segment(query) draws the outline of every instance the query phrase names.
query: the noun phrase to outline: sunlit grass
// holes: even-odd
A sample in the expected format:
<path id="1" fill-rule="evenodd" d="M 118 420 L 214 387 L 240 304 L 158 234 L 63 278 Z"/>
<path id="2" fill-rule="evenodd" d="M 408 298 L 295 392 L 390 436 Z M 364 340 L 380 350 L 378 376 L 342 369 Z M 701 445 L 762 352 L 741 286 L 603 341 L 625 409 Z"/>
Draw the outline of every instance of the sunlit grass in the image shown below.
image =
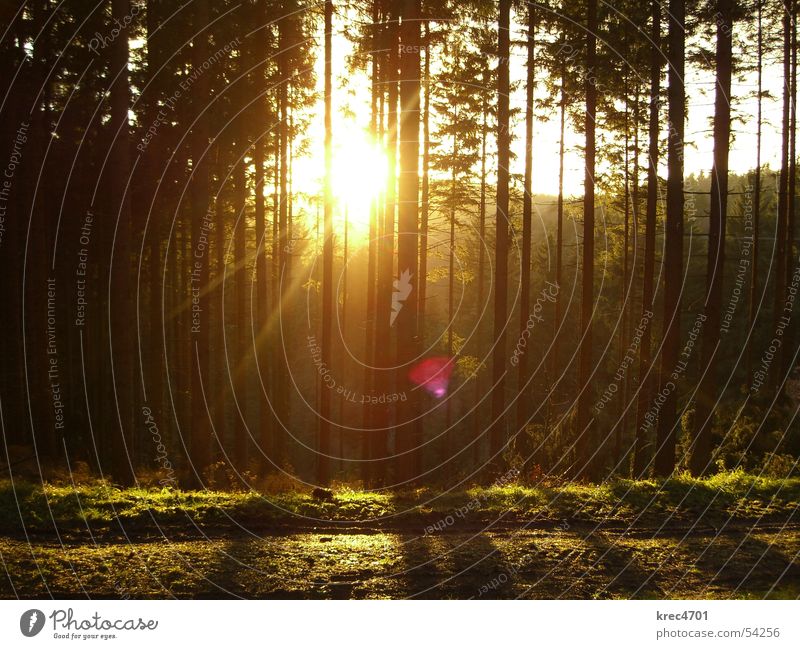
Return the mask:
<path id="1" fill-rule="evenodd" d="M 459 521 L 515 520 L 635 521 L 643 524 L 668 517 L 678 521 L 702 517 L 707 520 L 774 518 L 786 520 L 795 514 L 800 502 L 800 479 L 763 478 L 737 471 L 702 479 L 680 475 L 664 482 L 617 480 L 599 485 L 567 483 L 561 486 L 536 487 L 513 484 L 440 494 L 428 488 L 395 493 L 362 491 L 344 486 L 336 489 L 331 500 L 318 499 L 305 492 L 286 491 L 274 494 L 256 492 L 188 491 L 165 488 L 120 488 L 100 482 L 70 485 L 0 482 L 0 530 L 21 530 L 21 520 L 27 529 L 78 528 L 119 525 L 126 526 L 225 526 L 237 524 L 263 526 L 301 526 L 324 520 L 336 523 L 424 525 L 460 511 Z"/>

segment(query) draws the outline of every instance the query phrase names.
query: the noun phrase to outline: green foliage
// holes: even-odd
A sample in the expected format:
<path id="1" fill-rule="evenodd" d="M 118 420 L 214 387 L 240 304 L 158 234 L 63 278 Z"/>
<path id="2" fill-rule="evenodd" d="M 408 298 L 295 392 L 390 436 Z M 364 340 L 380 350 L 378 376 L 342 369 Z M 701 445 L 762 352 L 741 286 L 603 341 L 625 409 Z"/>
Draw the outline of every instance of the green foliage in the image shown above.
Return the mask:
<path id="1" fill-rule="evenodd" d="M 121 489 L 102 482 L 75 486 L 48 484 L 37 486 L 27 483 L 0 482 L 0 531 L 20 532 L 22 520 L 27 531 L 66 530 L 115 530 L 121 528 L 130 531 L 175 527 L 209 529 L 230 527 L 233 523 L 259 527 L 305 527 L 319 520 L 423 526 L 464 510 L 464 520 L 487 521 L 502 516 L 504 520 L 522 521 L 541 520 L 635 521 L 654 523 L 668 517 L 681 522 L 701 515 L 704 521 L 719 521 L 791 515 L 800 500 L 800 478 L 786 479 L 757 475 L 738 469 L 700 480 L 684 473 L 663 482 L 619 480 L 598 485 L 570 483 L 528 487 L 518 482 L 442 494 L 428 488 L 396 493 L 360 491 L 347 486 L 335 489 L 333 500 L 319 500 L 306 493 L 294 491 L 277 493 L 204 491 L 181 491 L 170 487 Z M 785 459 L 777 456 L 770 461 L 781 471 Z"/>

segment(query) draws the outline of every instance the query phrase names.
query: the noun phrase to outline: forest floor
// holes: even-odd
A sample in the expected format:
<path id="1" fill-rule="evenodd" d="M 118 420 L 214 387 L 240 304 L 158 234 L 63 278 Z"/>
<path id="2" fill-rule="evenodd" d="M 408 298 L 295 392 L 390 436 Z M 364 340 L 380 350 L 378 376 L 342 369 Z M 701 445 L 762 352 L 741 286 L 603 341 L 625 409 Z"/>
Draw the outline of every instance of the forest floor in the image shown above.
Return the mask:
<path id="1" fill-rule="evenodd" d="M 0 481 L 0 597 L 185 598 L 196 597 L 299 598 L 723 598 L 800 597 L 800 479 L 772 480 L 735 472 L 700 480 L 682 476 L 662 483 L 619 481 L 598 486 L 569 484 L 533 488 L 513 485 L 444 493 L 425 488 L 398 494 L 336 489 L 330 497 L 294 492 L 277 494 L 181 491 L 172 489 L 120 489 L 104 484 L 34 486 Z"/>

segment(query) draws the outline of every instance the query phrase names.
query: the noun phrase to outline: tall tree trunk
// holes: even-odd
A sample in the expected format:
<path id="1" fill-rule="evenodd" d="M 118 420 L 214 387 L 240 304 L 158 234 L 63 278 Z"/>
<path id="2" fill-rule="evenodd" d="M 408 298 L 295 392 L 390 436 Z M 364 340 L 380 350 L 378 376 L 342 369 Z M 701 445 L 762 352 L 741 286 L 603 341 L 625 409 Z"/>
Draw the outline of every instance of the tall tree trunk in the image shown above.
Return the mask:
<path id="1" fill-rule="evenodd" d="M 786 8 L 783 18 L 783 57 L 784 79 L 782 126 L 781 166 L 779 178 L 779 191 L 775 249 L 775 271 L 773 317 L 773 331 L 780 330 L 785 296 L 787 267 L 786 260 L 786 241 L 788 230 L 789 206 L 789 161 L 791 94 L 791 30 L 792 26 L 791 9 Z M 771 386 L 775 392 L 781 389 L 781 372 L 780 362 L 774 362 L 771 371 Z"/>
<path id="2" fill-rule="evenodd" d="M 279 318 L 286 317 L 285 311 L 287 304 L 287 289 L 290 283 L 290 262 L 292 251 L 288 222 L 289 192 L 288 185 L 289 167 L 289 89 L 291 81 L 288 51 L 292 44 L 290 18 L 284 18 L 279 25 L 279 43 L 278 66 L 279 84 L 278 93 L 279 115 L 279 176 L 278 181 L 279 193 L 278 228 L 279 251 L 278 274 L 279 289 L 275 299 L 279 301 Z M 288 421 L 289 413 L 288 388 L 286 384 L 289 372 L 284 355 L 279 344 L 274 344 L 276 359 L 275 366 L 277 376 L 275 382 L 275 408 L 278 419 L 284 422 Z M 274 457 L 279 466 L 287 461 L 284 439 L 279 426 L 276 430 Z M 290 9 L 294 8 L 294 3 L 290 2 Z"/>
<path id="3" fill-rule="evenodd" d="M 272 158 L 273 184 L 271 239 L 272 256 L 271 263 L 271 312 L 279 319 L 282 299 L 282 287 L 280 278 L 283 259 L 282 245 L 286 245 L 282 239 L 280 224 L 281 212 L 281 200 L 280 185 L 282 153 L 282 137 L 280 91 L 272 106 L 277 124 L 273 134 Z M 278 339 L 277 326 L 268 328 L 267 334 L 268 354 L 271 361 L 271 384 L 270 397 L 274 430 L 269 447 L 271 465 L 280 467 L 283 462 L 283 439 L 281 421 L 283 412 L 281 407 L 283 388 L 283 361 L 281 348 Z M 219 233 L 220 241 L 223 233 Z"/>
<path id="4" fill-rule="evenodd" d="M 714 162 L 711 176 L 710 219 L 709 226 L 705 312 L 707 319 L 704 324 L 701 368 L 703 372 L 699 387 L 695 416 L 695 437 L 690 460 L 690 469 L 696 475 L 704 475 L 709 471 L 711 460 L 711 440 L 713 432 L 713 416 L 717 392 L 717 355 L 720 342 L 720 325 L 722 308 L 728 192 L 728 176 L 731 122 L 732 44 L 733 14 L 733 0 L 717 0 L 716 74 L 716 91 L 714 125 Z"/>
<path id="5" fill-rule="evenodd" d="M 555 378 L 562 370 L 559 364 L 560 356 L 560 340 L 559 329 L 561 325 L 561 315 L 562 311 L 561 294 L 563 258 L 564 185 L 565 165 L 565 143 L 566 109 L 567 98 L 566 93 L 566 66 L 562 63 L 561 69 L 559 111 L 560 116 L 559 125 L 559 164 L 556 237 L 556 257 L 554 273 L 555 283 L 559 288 L 555 298 L 552 345 L 549 374 L 551 378 L 551 392 L 547 418 L 548 426 L 551 419 L 552 404 L 557 400 L 560 378 Z"/>
<path id="6" fill-rule="evenodd" d="M 641 320 L 644 324 L 641 339 L 639 354 L 639 391 L 637 405 L 636 429 L 632 462 L 633 478 L 643 477 L 648 463 L 644 451 L 646 444 L 646 433 L 649 428 L 645 418 L 650 407 L 653 391 L 654 373 L 652 353 L 652 323 L 654 316 L 654 281 L 656 230 L 659 186 L 658 182 L 659 140 L 660 125 L 659 121 L 660 107 L 662 54 L 660 50 L 661 40 L 661 5 L 659 0 L 652 0 L 651 34 L 649 136 L 645 244 L 642 295 L 642 313 Z"/>
<path id="7" fill-rule="evenodd" d="M 797 154 L 796 150 L 797 136 L 797 8 L 795 0 L 790 2 L 791 22 L 791 62 L 790 85 L 791 104 L 790 119 L 788 209 L 787 221 L 786 266 L 786 286 L 791 286 L 793 277 L 798 267 L 798 262 L 795 253 L 795 234 L 797 199 Z M 788 378 L 792 369 L 791 364 L 795 355 L 795 347 L 796 327 L 787 326 L 780 352 L 781 356 L 781 375 Z M 790 320 L 794 318 L 794 302 L 784 308 L 784 313 Z"/>
<path id="8" fill-rule="evenodd" d="M 641 81 L 637 79 L 634 92 L 633 113 L 633 139 L 631 209 L 632 225 L 632 238 L 630 242 L 632 257 L 628 263 L 629 273 L 625 283 L 627 297 L 625 315 L 626 341 L 632 341 L 631 336 L 633 331 L 634 297 L 637 252 L 639 247 L 640 217 L 640 161 L 641 153 L 640 142 L 641 122 L 640 118 L 641 96 Z M 624 463 L 629 460 L 629 418 L 633 411 L 633 401 L 631 397 L 631 388 L 633 380 L 633 369 L 630 365 L 625 373 L 622 404 L 621 429 L 619 437 L 624 449 L 624 459 L 618 451 L 616 457 L 618 462 Z M 629 469 L 625 469 L 623 473 L 627 473 Z"/>
<path id="9" fill-rule="evenodd" d="M 520 338 L 527 329 L 530 312 L 531 254 L 532 224 L 532 190 L 535 66 L 535 43 L 536 13 L 532 3 L 528 8 L 528 17 L 526 99 L 525 161 L 523 199 L 523 223 L 520 278 L 521 286 L 520 313 Z M 525 463 L 529 463 L 530 438 L 526 430 L 530 411 L 528 395 L 529 391 L 528 384 L 529 379 L 528 360 L 531 350 L 527 348 L 518 357 L 517 434 L 519 451 Z"/>
<path id="10" fill-rule="evenodd" d="M 746 353 L 746 366 L 745 389 L 749 389 L 753 374 L 753 351 L 755 339 L 755 325 L 758 308 L 759 272 L 761 196 L 762 172 L 762 143 L 763 121 L 763 0 L 758 0 L 757 15 L 757 124 L 756 165 L 754 185 L 751 195 L 754 201 L 753 207 L 752 254 L 749 301 L 748 334 Z"/>
<path id="11" fill-rule="evenodd" d="M 485 94 L 482 101 L 481 145 L 479 219 L 478 288 L 477 313 L 478 321 L 477 325 L 478 353 L 483 349 L 482 345 L 484 328 L 485 268 L 486 212 L 487 169 L 488 105 Z M 480 465 L 483 442 L 482 436 L 481 417 L 483 410 L 481 406 L 481 400 L 484 394 L 484 382 L 481 375 L 477 373 L 475 379 L 475 403 L 473 419 L 473 460 L 476 465 Z M 486 82 L 486 74 L 484 70 L 484 82 Z"/>
<path id="12" fill-rule="evenodd" d="M 459 154 L 458 137 L 454 132 L 453 138 L 450 197 L 449 222 L 448 282 L 448 313 L 447 320 L 448 324 L 447 341 L 448 355 L 449 359 L 454 359 L 454 313 L 455 271 L 456 219 L 458 184 L 457 185 L 456 163 Z M 446 463 L 451 454 L 454 434 L 451 430 L 453 397 L 446 400 L 446 431 L 444 435 L 444 451 L 442 462 Z M 458 67 L 458 60 L 455 65 Z"/>
<path id="13" fill-rule="evenodd" d="M 38 407 L 44 398 L 49 402 L 62 381 L 57 366 L 51 366 L 51 358 L 59 359 L 57 347 L 50 355 L 49 336 L 57 334 L 48 320 L 57 304 L 45 299 L 51 288 L 51 274 L 54 269 L 52 254 L 52 211 L 42 184 L 48 165 L 48 146 L 53 128 L 50 102 L 52 81 L 48 78 L 52 57 L 52 27 L 48 25 L 52 14 L 49 0 L 31 2 L 28 33 L 32 49 L 25 54 L 31 57 L 30 79 L 24 79 L 26 94 L 23 110 L 31 115 L 31 155 L 26 156 L 24 167 L 24 185 L 30 197 L 30 211 L 24 236 L 25 251 L 22 272 L 22 368 L 25 374 L 25 392 L 33 452 L 38 457 L 53 458 L 61 455 L 65 438 L 56 427 L 55 410 Z M 97 416 L 108 422 L 118 421 L 122 430 L 112 430 L 101 438 L 104 447 L 102 460 L 111 463 L 112 475 L 120 474 L 124 480 L 128 474 L 124 452 L 124 427 L 128 422 L 123 409 L 112 412 L 112 406 L 96 386 L 94 395 L 97 406 Z M 111 184 L 119 190 L 112 200 L 101 205 L 109 210 L 110 219 L 103 219 L 104 253 L 111 247 L 114 223 L 125 218 L 126 202 L 114 203 L 125 191 L 126 169 L 114 166 L 111 170 Z M 117 80 L 112 92 L 112 156 L 119 155 L 127 135 L 127 115 L 123 118 L 121 109 L 115 110 L 115 104 L 127 91 L 127 76 L 124 72 Z M 110 349 L 108 324 L 117 332 L 116 323 L 109 317 L 104 323 L 95 325 L 99 340 L 96 344 L 101 351 L 91 354 L 97 371 L 107 377 L 106 370 L 109 364 L 104 352 Z M 111 70 L 120 70 L 122 59 L 121 49 L 112 49 Z M 112 250 L 109 259 L 119 261 L 123 256 Z M 100 299 L 103 310 L 109 308 L 107 299 Z M 28 322 L 40 324 L 31 332 Z M 123 386 L 114 396 L 124 397 Z M 29 300 L 28 295 L 35 295 L 41 299 Z M 48 330 L 46 335 L 44 322 L 48 322 Z M 125 380 L 124 370 L 119 379 Z"/>
<path id="14" fill-rule="evenodd" d="M 367 286 L 364 355 L 365 359 L 364 382 L 364 394 L 371 394 L 375 384 L 375 372 L 373 368 L 375 364 L 376 290 L 377 256 L 379 243 L 378 238 L 378 225 L 380 196 L 376 194 L 371 204 L 369 232 L 367 275 Z M 379 84 L 378 51 L 379 46 L 378 31 L 378 1 L 372 0 L 372 49 L 371 76 L 371 135 L 374 146 L 379 142 L 378 88 Z M 363 408 L 363 430 L 361 438 L 361 474 L 362 482 L 365 487 L 371 483 L 372 465 L 372 429 L 374 421 L 371 407 Z"/>
<path id="15" fill-rule="evenodd" d="M 499 0 L 498 29 L 498 131 L 497 138 L 498 160 L 496 208 L 495 281 L 494 320 L 492 375 L 492 401 L 490 447 L 491 464 L 497 469 L 500 465 L 502 452 L 506 444 L 505 401 L 507 306 L 509 225 L 510 129 L 510 112 L 509 108 L 510 90 L 510 0 Z"/>
<path id="16" fill-rule="evenodd" d="M 684 70 L 685 66 L 685 0 L 669 0 L 669 58 L 668 121 L 669 126 L 668 149 L 667 212 L 665 225 L 664 282 L 664 341 L 662 347 L 660 386 L 664 401 L 658 415 L 658 425 L 654 469 L 657 476 L 668 476 L 674 471 L 677 429 L 680 424 L 677 417 L 677 388 L 671 376 L 675 371 L 679 359 L 681 335 L 681 296 L 683 277 L 683 211 L 684 207 L 683 178 L 684 169 L 683 158 L 686 110 L 685 103 Z"/>
<path id="17" fill-rule="evenodd" d="M 290 88 L 288 93 L 287 112 L 288 117 L 287 160 L 287 237 L 289 251 L 286 257 L 285 279 L 287 287 L 291 287 L 293 274 L 295 237 L 294 232 L 294 183 L 293 167 L 294 161 L 294 140 L 295 136 L 294 119 L 294 94 Z M 291 300 L 287 305 L 290 310 L 292 305 Z M 287 315 L 291 319 L 291 311 Z"/>
<path id="18" fill-rule="evenodd" d="M 215 163 L 218 186 L 215 197 L 215 263 L 216 285 L 214 293 L 215 307 L 213 313 L 216 324 L 214 339 L 214 349 L 218 352 L 214 355 L 215 365 L 215 374 L 217 386 L 213 414 L 217 423 L 215 439 L 217 443 L 216 448 L 212 448 L 212 457 L 223 458 L 223 431 L 229 428 L 227 415 L 230 398 L 230 383 L 227 373 L 228 369 L 224 355 L 220 351 L 226 348 L 225 302 L 225 282 L 227 270 L 226 228 L 225 180 L 228 173 L 226 156 L 228 152 L 220 138 L 218 137 L 215 148 Z"/>
<path id="19" fill-rule="evenodd" d="M 254 121 L 256 125 L 254 152 L 254 191 L 256 256 L 255 261 L 256 283 L 256 312 L 257 318 L 254 341 L 258 372 L 261 376 L 259 396 L 259 429 L 258 434 L 260 454 L 264 458 L 260 462 L 262 470 L 266 471 L 270 468 L 269 457 L 272 442 L 271 427 L 272 419 L 269 401 L 271 390 L 271 371 L 267 336 L 268 330 L 270 281 L 268 271 L 265 193 L 266 185 L 265 158 L 265 148 L 266 135 L 261 125 L 263 120 L 273 125 L 267 98 L 268 87 L 267 82 L 269 52 L 267 37 L 261 37 L 259 41 L 261 45 L 257 59 L 262 62 L 256 68 L 256 83 L 254 89 L 257 99 L 254 105 L 256 113 Z M 266 3 L 261 0 L 254 5 L 256 23 L 266 18 L 268 12 Z"/>
<path id="20" fill-rule="evenodd" d="M 345 201 L 344 206 L 344 221 L 343 226 L 344 234 L 341 278 L 341 316 L 339 329 L 341 342 L 340 349 L 340 370 L 343 376 L 348 376 L 348 364 L 349 356 L 347 342 L 348 259 L 349 251 L 349 206 Z M 346 400 L 342 397 L 339 401 L 339 408 L 338 419 L 341 424 L 337 427 L 338 439 L 338 451 L 339 459 L 338 465 L 341 476 L 345 475 L 344 443 L 345 437 L 345 418 L 344 411 Z"/>
<path id="21" fill-rule="evenodd" d="M 400 82 L 400 122 L 398 214 L 398 275 L 410 273 L 411 292 L 397 315 L 397 389 L 407 393 L 407 399 L 398 402 L 398 419 L 401 424 L 397 431 L 398 482 L 414 479 L 415 456 L 421 452 L 414 434 L 418 390 L 414 390 L 407 377 L 409 368 L 417 353 L 417 289 L 420 281 L 416 274 L 419 262 L 418 248 L 419 188 L 420 90 L 420 0 L 404 0 L 401 31 Z"/>
<path id="22" fill-rule="evenodd" d="M 3 370 L 0 374 L 0 433 L 5 443 L 0 455 L 0 465 L 8 465 L 13 461 L 7 454 L 7 447 L 26 444 L 25 425 L 25 387 L 19 379 L 24 373 L 19 342 L 22 338 L 21 317 L 21 271 L 20 254 L 23 248 L 23 227 L 9 223 L 8 215 L 25 213 L 24 202 L 27 197 L 22 176 L 28 176 L 22 171 L 14 191 L 10 185 L 3 185 L 0 201 L 0 221 L 6 230 L 0 239 L 0 249 L 5 248 L 0 255 L 0 275 L 5 279 L 0 286 L 0 300 L 5 306 L 5 312 L 11 316 L 0 320 L 0 355 L 3 359 Z M 0 78 L 10 80 L 16 71 L 26 66 L 25 37 L 25 23 L 22 12 L 12 2 L 0 5 L 0 24 L 7 25 L 6 37 L 1 45 L 2 51 L 0 62 Z M 4 120 L 0 128 L 0 150 L 11 151 L 15 144 L 19 146 L 19 127 L 26 131 L 30 124 L 26 119 L 29 107 L 27 91 L 32 84 L 21 79 L 13 92 L 9 92 L 2 112 Z M 15 251 L 9 255 L 8 247 Z M 6 422 L 17 422 L 13 426 Z"/>
<path id="23" fill-rule="evenodd" d="M 419 240 L 419 265 L 417 277 L 418 296 L 417 303 L 417 339 L 418 349 L 425 349 L 425 321 L 427 294 L 428 248 L 430 185 L 429 181 L 430 161 L 430 58 L 431 50 L 429 21 L 425 20 L 423 24 L 422 47 L 425 53 L 423 74 L 424 78 L 424 101 L 422 109 L 422 156 Z M 415 420 L 414 437 L 421 446 L 424 439 L 424 428 L 425 418 L 423 410 L 419 410 Z M 414 455 L 414 474 L 420 475 L 423 468 L 422 450 Z"/>
<path id="24" fill-rule="evenodd" d="M 630 309 L 628 304 L 629 268 L 630 213 L 631 209 L 630 192 L 630 110 L 628 77 L 626 74 L 625 79 L 624 155 L 624 198 L 623 267 L 623 275 L 620 293 L 620 315 L 621 325 L 619 334 L 618 367 L 622 367 L 626 353 L 626 346 L 628 338 L 627 326 L 628 322 L 627 315 Z M 615 465 L 621 460 L 622 442 L 624 431 L 624 420 L 627 409 L 627 397 L 624 388 L 622 398 L 618 402 L 617 418 L 614 429 L 614 463 Z"/>
<path id="25" fill-rule="evenodd" d="M 202 472 L 210 463 L 210 450 L 211 435 L 207 403 L 209 368 L 209 330 L 208 311 L 209 263 L 207 252 L 210 195 L 208 165 L 206 154 L 208 143 L 208 113 L 205 109 L 208 96 L 208 75 L 202 73 L 202 67 L 208 56 L 208 31 L 209 11 L 208 0 L 198 0 L 194 6 L 194 37 L 192 45 L 192 69 L 201 72 L 195 83 L 197 91 L 192 95 L 195 123 L 189 138 L 192 160 L 191 207 L 192 248 L 191 293 L 192 312 L 191 341 L 191 461 L 195 486 L 202 486 Z"/>
<path id="26" fill-rule="evenodd" d="M 421 211 L 420 222 L 420 239 L 418 285 L 418 313 L 419 329 L 418 333 L 423 349 L 425 345 L 425 325 L 427 282 L 428 250 L 428 234 L 430 190 L 429 178 L 430 164 L 430 56 L 431 50 L 429 21 L 423 22 L 423 43 L 425 54 L 423 75 L 424 79 L 424 96 L 422 114 L 423 142 L 421 192 L 420 207 Z"/>
<path id="27" fill-rule="evenodd" d="M 597 0 L 589 0 L 587 9 L 586 64 L 585 173 L 584 185 L 582 286 L 580 354 L 576 452 L 575 476 L 586 478 L 591 475 L 590 454 L 593 448 L 594 432 L 590 409 L 592 400 L 591 377 L 593 373 L 592 358 L 592 318 L 594 303 L 594 257 L 595 181 L 597 90 L 595 80 L 596 62 L 596 36 L 598 25 Z"/>
<path id="28" fill-rule="evenodd" d="M 390 393 L 392 381 L 391 371 L 392 360 L 390 352 L 392 300 L 392 284 L 396 198 L 397 123 L 398 35 L 397 19 L 393 16 L 387 16 L 388 20 L 385 31 L 388 52 L 387 67 L 383 80 L 387 90 L 385 110 L 386 116 L 386 141 L 388 164 L 386 190 L 378 256 L 378 279 L 376 309 L 375 354 L 377 371 L 375 384 L 377 395 Z M 391 417 L 388 406 L 375 406 L 376 428 L 373 434 L 375 442 L 374 458 L 387 458 Z M 386 461 L 376 461 L 374 465 L 378 484 L 383 484 L 386 479 L 387 465 Z"/>
<path id="29" fill-rule="evenodd" d="M 149 237 L 147 280 L 149 284 L 148 317 L 148 341 L 146 399 L 143 405 L 149 408 L 157 420 L 165 421 L 163 416 L 164 334 L 162 307 L 163 290 L 161 248 L 163 225 L 154 215 L 161 212 L 157 170 L 164 168 L 160 149 L 152 147 L 145 152 L 142 162 L 146 164 L 150 175 L 147 193 L 152 195 L 147 229 Z M 159 112 L 160 87 L 158 83 L 158 75 L 164 63 L 165 42 L 164 30 L 160 28 L 163 6 L 160 1 L 148 0 L 146 8 L 147 52 L 146 60 L 148 80 L 145 124 L 153 124 Z"/>
<path id="30" fill-rule="evenodd" d="M 236 154 L 240 159 L 236 161 L 233 173 L 234 202 L 234 219 L 233 244 L 234 260 L 233 285 L 236 315 L 235 362 L 231 364 L 230 371 L 233 378 L 233 388 L 238 406 L 235 418 L 234 433 L 234 457 L 237 470 L 241 472 L 248 468 L 249 455 L 248 430 L 246 417 L 249 407 L 249 376 L 250 366 L 246 331 L 249 314 L 247 298 L 247 284 L 249 275 L 246 269 L 246 243 L 247 235 L 246 202 L 247 190 L 246 159 L 249 146 L 249 138 L 244 115 L 239 115 L 236 127 L 237 131 Z M 240 51 L 238 87 L 236 89 L 237 109 L 243 109 L 246 103 L 246 79 L 245 72 L 248 68 L 244 53 Z"/>
<path id="31" fill-rule="evenodd" d="M 325 87 L 324 138 L 325 158 L 323 259 L 321 356 L 323 365 L 326 369 L 331 370 L 331 333 L 333 313 L 333 240 L 332 153 L 332 107 L 331 103 L 332 83 L 332 27 L 333 5 L 332 0 L 326 0 L 324 10 L 325 74 L 324 81 Z M 320 405 L 317 471 L 317 482 L 323 486 L 330 481 L 329 457 L 330 449 L 330 402 L 331 390 L 322 382 L 320 388 Z"/>
<path id="32" fill-rule="evenodd" d="M 128 75 L 129 46 L 128 41 L 129 28 L 123 25 L 130 10 L 129 0 L 112 0 L 112 16 L 121 31 L 119 37 L 113 41 L 111 56 L 112 78 L 116 78 L 111 88 L 111 130 L 114 140 L 111 153 L 111 185 L 116 209 L 116 224 L 113 249 L 111 278 L 112 294 L 109 304 L 113 343 L 114 391 L 118 429 L 112 435 L 113 462 L 112 473 L 117 481 L 125 485 L 135 482 L 132 463 L 133 455 L 135 380 L 134 369 L 133 310 L 130 300 L 133 294 L 131 276 L 131 207 L 128 183 L 130 171 L 128 111 L 130 107 L 130 91 Z"/>
<path id="33" fill-rule="evenodd" d="M 273 195 L 272 226 L 272 262 L 271 267 L 272 280 L 271 289 L 273 311 L 277 312 L 280 299 L 280 293 L 279 280 L 282 254 L 281 250 L 280 219 L 280 175 L 281 153 L 281 129 L 280 125 L 281 117 L 279 101 L 275 101 L 275 114 L 278 122 L 273 137 Z"/>

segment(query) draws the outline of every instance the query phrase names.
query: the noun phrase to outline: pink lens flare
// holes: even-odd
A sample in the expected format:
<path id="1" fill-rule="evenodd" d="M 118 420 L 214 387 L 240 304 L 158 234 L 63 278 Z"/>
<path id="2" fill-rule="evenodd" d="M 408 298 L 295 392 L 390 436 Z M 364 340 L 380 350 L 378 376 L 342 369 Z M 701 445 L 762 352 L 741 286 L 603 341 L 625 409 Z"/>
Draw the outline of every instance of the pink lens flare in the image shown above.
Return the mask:
<path id="1" fill-rule="evenodd" d="M 409 373 L 409 379 L 416 384 L 421 386 L 433 396 L 439 399 L 443 397 L 447 394 L 449 382 L 454 366 L 454 359 L 444 356 L 439 356 L 426 359 L 420 362 L 411 369 Z"/>

